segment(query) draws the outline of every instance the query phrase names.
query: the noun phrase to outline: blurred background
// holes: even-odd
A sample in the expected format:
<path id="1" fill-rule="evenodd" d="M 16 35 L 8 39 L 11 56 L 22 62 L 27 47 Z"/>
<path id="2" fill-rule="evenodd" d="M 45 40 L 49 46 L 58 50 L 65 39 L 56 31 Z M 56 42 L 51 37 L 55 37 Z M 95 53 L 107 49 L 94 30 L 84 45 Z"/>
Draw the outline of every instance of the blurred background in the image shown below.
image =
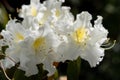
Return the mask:
<path id="1" fill-rule="evenodd" d="M 74 61 L 67 61 L 64 63 L 60 63 L 58 67 L 58 71 L 60 75 L 68 75 L 68 77 L 71 77 L 67 80 L 120 80 L 120 0 L 66 0 L 64 4 L 63 2 L 63 5 L 72 7 L 71 8 L 71 12 L 75 15 L 83 11 L 88 11 L 93 17 L 92 24 L 97 17 L 97 15 L 99 15 L 103 16 L 103 24 L 106 29 L 108 29 L 109 33 L 108 37 L 113 41 L 114 40 L 116 40 L 116 44 L 115 45 L 112 49 L 105 51 L 105 56 L 102 62 L 97 67 L 93 68 L 91 68 L 89 64 L 86 61 L 78 59 Z M 6 24 L 9 19 L 8 15 L 9 16 L 10 14 L 12 18 L 22 19 L 18 17 L 17 10 L 15 9 L 20 8 L 22 7 L 20 6 L 24 4 L 28 4 L 31 2 L 28 0 L 0 0 L 0 31 L 4 28 Z M 1 71 L 0 72 L 0 80 L 5 80 L 1 78 L 3 77 Z M 41 0 L 42 3 L 43 0 Z"/>

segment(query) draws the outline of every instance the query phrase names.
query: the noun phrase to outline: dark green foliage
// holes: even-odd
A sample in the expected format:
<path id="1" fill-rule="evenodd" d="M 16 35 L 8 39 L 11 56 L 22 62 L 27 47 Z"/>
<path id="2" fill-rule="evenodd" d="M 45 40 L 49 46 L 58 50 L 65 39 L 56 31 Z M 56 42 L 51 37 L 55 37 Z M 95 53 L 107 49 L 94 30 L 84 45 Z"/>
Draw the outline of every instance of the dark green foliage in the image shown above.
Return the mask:
<path id="1" fill-rule="evenodd" d="M 4 7 L 0 1 L 0 32 L 3 28 L 4 29 L 5 26 L 8 21 L 8 15 L 5 8 Z"/>
<path id="2" fill-rule="evenodd" d="M 70 61 L 68 64 L 67 71 L 68 80 L 79 80 L 80 70 L 81 61 L 80 56 L 78 59 L 74 61 Z"/>
<path id="3" fill-rule="evenodd" d="M 3 72 L 2 71 L 1 67 L 0 69 L 0 80 L 7 80 Z"/>
<path id="4" fill-rule="evenodd" d="M 17 69 L 14 74 L 13 78 L 15 79 L 13 80 L 22 80 L 20 79 L 25 80 L 47 80 L 47 74 L 48 72 L 44 70 L 43 69 L 43 65 L 41 64 L 38 65 L 39 73 L 36 75 L 35 75 L 28 77 L 25 76 L 25 72 L 21 70 Z"/>

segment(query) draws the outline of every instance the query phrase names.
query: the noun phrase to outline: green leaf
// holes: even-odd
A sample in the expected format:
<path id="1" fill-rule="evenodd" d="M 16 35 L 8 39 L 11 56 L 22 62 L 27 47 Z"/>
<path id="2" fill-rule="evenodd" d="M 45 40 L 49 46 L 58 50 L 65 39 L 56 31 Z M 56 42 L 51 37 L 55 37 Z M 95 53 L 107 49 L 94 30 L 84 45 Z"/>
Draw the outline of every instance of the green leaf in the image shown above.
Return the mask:
<path id="1" fill-rule="evenodd" d="M 47 71 L 43 69 L 43 64 L 38 64 L 40 65 L 37 65 L 39 72 L 36 76 L 37 76 L 37 80 L 47 80 L 47 74 L 48 72 Z"/>
<path id="2" fill-rule="evenodd" d="M 24 75 L 25 73 L 25 72 L 19 69 L 17 69 L 14 74 L 14 76 L 12 80 L 31 80 L 28 78 Z"/>
<path id="3" fill-rule="evenodd" d="M 77 60 L 71 61 L 68 63 L 67 72 L 68 80 L 79 80 L 80 68 L 81 61 L 80 56 Z"/>
<path id="4" fill-rule="evenodd" d="M 12 79 L 16 70 L 17 70 L 17 66 L 13 66 L 15 67 L 11 67 L 10 69 L 6 69 L 6 72 L 10 79 L 11 78 Z"/>
<path id="5" fill-rule="evenodd" d="M 38 74 L 30 76 L 31 77 L 26 77 L 25 74 L 25 72 L 21 70 L 17 69 L 14 74 L 13 80 L 47 80 L 47 74 L 48 72 L 44 70 L 43 69 L 43 64 L 38 64 L 40 65 L 37 65 L 39 71 Z"/>
<path id="6" fill-rule="evenodd" d="M 2 4 L 0 2 L 0 32 L 4 27 L 5 29 L 5 26 L 8 21 L 8 15 L 6 10 Z"/>

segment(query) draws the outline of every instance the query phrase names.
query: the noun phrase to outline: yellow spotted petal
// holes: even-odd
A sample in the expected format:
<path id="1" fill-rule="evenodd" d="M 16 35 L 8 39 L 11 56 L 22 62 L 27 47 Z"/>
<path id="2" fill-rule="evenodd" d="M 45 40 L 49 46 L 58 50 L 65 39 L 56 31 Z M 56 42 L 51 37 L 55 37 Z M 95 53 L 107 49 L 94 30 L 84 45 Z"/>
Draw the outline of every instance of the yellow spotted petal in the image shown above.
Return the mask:
<path id="1" fill-rule="evenodd" d="M 40 37 L 36 39 L 33 43 L 33 48 L 36 50 L 38 50 L 40 46 L 44 45 L 45 43 L 45 38 L 44 37 Z"/>
<path id="2" fill-rule="evenodd" d="M 15 40 L 15 41 L 24 40 L 24 36 L 22 34 L 18 33 L 16 33 Z"/>
<path id="3" fill-rule="evenodd" d="M 84 27 L 80 27 L 82 28 L 78 28 L 74 33 L 73 31 L 73 39 L 78 43 L 84 42 L 84 41 L 87 36 L 87 32 L 85 31 L 87 31 Z"/>

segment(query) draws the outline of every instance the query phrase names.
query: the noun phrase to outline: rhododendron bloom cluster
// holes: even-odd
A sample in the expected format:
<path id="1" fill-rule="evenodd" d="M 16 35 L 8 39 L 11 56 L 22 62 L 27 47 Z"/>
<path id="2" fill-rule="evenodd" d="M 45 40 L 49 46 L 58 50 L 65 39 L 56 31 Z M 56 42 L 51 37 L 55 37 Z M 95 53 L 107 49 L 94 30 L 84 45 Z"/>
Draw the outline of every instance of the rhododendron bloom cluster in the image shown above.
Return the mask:
<path id="1" fill-rule="evenodd" d="M 5 55 L 10 57 L 16 62 L 14 62 L 7 57 L 5 57 L 2 61 L 6 69 L 15 66 L 16 63 L 20 63 L 19 64 L 18 68 L 24 71 L 25 71 L 25 75 L 28 76 L 34 75 L 38 73 L 38 70 L 37 65 L 42 63 L 43 64 L 43 68 L 49 72 L 48 76 L 54 74 L 56 67 L 52 64 L 55 62 L 63 62 L 67 60 L 74 60 L 78 58 L 79 56 L 83 59 L 89 62 L 89 63 L 91 67 L 95 67 L 103 59 L 104 55 L 104 50 L 106 50 L 100 46 L 107 40 L 107 37 L 108 31 L 103 27 L 102 22 L 102 17 L 100 16 L 97 17 L 97 20 L 94 21 L 94 26 L 92 23 L 91 25 L 92 16 L 88 12 L 84 11 L 79 14 L 78 13 L 75 21 L 74 17 L 70 11 L 70 7 L 65 6 L 61 6 L 64 1 L 65 0 L 47 0 L 42 3 L 41 4 L 39 0 L 31 0 L 30 4 L 28 5 L 23 5 L 20 12 L 19 11 L 19 16 L 23 18 L 23 21 L 20 22 L 16 19 L 10 20 L 6 26 L 5 30 L 2 30 L 1 34 L 4 38 L 0 40 L 0 46 L 8 46 L 8 47 L 5 51 Z"/>

